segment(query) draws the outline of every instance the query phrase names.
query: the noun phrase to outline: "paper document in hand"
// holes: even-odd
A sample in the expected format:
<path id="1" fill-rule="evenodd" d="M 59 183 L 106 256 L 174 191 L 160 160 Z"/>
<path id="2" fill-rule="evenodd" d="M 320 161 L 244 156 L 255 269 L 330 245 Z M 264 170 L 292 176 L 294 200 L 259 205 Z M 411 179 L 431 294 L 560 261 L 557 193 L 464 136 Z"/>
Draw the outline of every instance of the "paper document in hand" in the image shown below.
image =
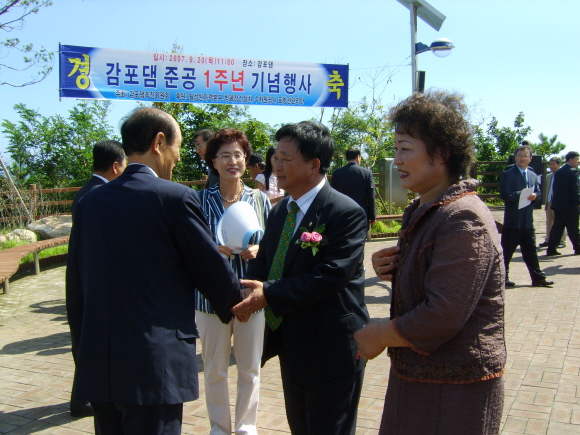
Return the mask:
<path id="1" fill-rule="evenodd" d="M 519 201 L 519 205 L 518 209 L 521 209 L 529 205 L 532 202 L 527 198 L 534 193 L 534 189 L 533 187 L 529 187 L 522 190 L 520 194 Z"/>

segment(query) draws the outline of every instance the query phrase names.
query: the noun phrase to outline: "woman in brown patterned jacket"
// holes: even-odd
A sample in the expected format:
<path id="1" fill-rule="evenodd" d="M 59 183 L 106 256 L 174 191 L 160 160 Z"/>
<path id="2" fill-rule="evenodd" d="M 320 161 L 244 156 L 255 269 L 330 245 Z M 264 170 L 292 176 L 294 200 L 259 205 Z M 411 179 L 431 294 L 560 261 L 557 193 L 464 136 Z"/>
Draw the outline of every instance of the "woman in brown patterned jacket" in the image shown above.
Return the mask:
<path id="1" fill-rule="evenodd" d="M 379 278 L 392 281 L 391 319 L 373 320 L 354 335 L 362 355 L 373 359 L 387 347 L 392 362 L 380 434 L 422 435 L 437 434 L 498 434 L 503 404 L 503 374 L 506 357 L 504 334 L 504 268 L 499 237 L 490 211 L 476 195 L 477 181 L 465 178 L 474 158 L 470 127 L 463 115 L 465 110 L 461 97 L 443 91 L 410 96 L 391 110 L 390 117 L 396 127 L 395 141 L 396 161 L 403 187 L 420 194 L 405 210 L 398 246 L 381 250 L 373 254 L 373 266 Z"/>

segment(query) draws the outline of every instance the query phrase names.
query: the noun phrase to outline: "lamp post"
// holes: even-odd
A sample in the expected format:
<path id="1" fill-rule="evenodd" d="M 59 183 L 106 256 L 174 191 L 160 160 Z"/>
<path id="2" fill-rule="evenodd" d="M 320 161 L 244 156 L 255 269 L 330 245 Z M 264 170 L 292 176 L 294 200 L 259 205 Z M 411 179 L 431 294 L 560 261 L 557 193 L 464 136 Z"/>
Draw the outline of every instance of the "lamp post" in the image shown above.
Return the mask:
<path id="1" fill-rule="evenodd" d="M 417 55 L 426 51 L 432 51 L 437 57 L 446 57 L 454 47 L 453 43 L 449 40 L 445 38 L 440 38 L 436 40 L 429 46 L 416 41 L 417 35 L 417 17 L 422 19 L 437 31 L 439 31 L 446 17 L 440 12 L 424 0 L 396 0 L 410 10 L 411 32 L 411 52 L 412 74 L 412 92 L 415 93 L 419 88 L 418 84 L 419 78 L 417 68 Z"/>

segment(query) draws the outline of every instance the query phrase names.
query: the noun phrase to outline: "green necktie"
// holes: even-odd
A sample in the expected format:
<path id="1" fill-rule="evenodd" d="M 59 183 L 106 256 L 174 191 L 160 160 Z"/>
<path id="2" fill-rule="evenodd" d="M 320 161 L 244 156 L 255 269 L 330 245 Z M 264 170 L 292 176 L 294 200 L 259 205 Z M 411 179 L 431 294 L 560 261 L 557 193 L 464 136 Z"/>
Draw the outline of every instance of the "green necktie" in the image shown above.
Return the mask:
<path id="1" fill-rule="evenodd" d="M 280 238 L 279 244 L 269 273 L 268 280 L 276 280 L 281 278 L 284 268 L 285 257 L 296 226 L 296 218 L 297 214 L 300 209 L 296 202 L 292 201 L 290 204 L 290 210 L 287 216 Z M 282 317 L 275 317 L 269 305 L 265 309 L 265 314 L 266 320 L 273 331 L 276 330 L 282 321 Z"/>

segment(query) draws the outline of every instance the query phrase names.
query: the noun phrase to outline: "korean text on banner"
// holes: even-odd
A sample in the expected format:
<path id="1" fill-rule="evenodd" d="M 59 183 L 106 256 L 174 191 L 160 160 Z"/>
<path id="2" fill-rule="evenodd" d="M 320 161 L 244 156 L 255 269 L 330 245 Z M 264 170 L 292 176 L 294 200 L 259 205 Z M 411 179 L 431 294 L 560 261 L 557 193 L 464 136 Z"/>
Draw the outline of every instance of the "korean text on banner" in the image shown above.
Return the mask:
<path id="1" fill-rule="evenodd" d="M 60 97 L 72 98 L 201 103 L 325 107 L 348 107 L 348 65 L 320 64 L 218 57 L 172 53 L 143 52 L 61 45 L 59 51 L 60 79 Z"/>

